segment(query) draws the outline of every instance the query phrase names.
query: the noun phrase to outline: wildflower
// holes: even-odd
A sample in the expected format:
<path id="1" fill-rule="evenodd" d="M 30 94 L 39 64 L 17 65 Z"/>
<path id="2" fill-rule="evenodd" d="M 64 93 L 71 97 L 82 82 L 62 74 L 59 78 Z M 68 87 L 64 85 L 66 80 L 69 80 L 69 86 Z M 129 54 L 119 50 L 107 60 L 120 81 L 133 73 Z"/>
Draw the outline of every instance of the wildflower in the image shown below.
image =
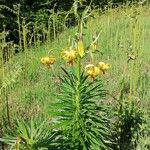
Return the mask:
<path id="1" fill-rule="evenodd" d="M 93 80 L 99 75 L 102 75 L 103 74 L 102 70 L 99 69 L 99 67 L 92 65 L 94 64 L 90 64 L 86 66 L 85 69 L 85 70 L 89 77 Z"/>
<path id="2" fill-rule="evenodd" d="M 77 55 L 77 54 L 76 50 L 71 50 L 69 51 L 65 50 L 62 52 L 62 56 L 69 64 L 73 65 L 73 61 L 76 59 Z"/>
<path id="3" fill-rule="evenodd" d="M 105 71 L 109 69 L 111 66 L 110 64 L 105 64 L 104 62 L 100 62 L 98 63 L 98 67 L 103 73 L 104 75 L 105 73 Z"/>
<path id="4" fill-rule="evenodd" d="M 83 40 L 83 36 L 81 35 L 80 34 L 77 45 L 78 53 L 80 57 L 83 57 L 85 53 L 84 52 L 84 47 Z"/>
<path id="5" fill-rule="evenodd" d="M 41 59 L 41 63 L 44 65 L 48 66 L 54 64 L 54 63 L 56 60 L 53 56 L 50 56 L 46 57 L 42 57 Z"/>

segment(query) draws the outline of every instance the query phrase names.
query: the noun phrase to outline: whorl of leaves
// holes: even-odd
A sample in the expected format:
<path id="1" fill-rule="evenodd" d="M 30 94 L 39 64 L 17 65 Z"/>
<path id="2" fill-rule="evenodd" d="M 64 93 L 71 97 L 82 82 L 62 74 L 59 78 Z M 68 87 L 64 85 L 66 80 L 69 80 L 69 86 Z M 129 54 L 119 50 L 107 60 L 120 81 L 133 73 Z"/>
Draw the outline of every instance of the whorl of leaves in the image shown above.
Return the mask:
<path id="1" fill-rule="evenodd" d="M 78 81 L 78 79 L 74 74 L 63 69 L 64 73 L 65 74 L 60 77 L 61 83 L 60 87 L 61 91 L 59 95 L 59 100 L 53 106 L 52 104 L 51 112 L 55 117 L 54 121 L 53 122 L 57 127 L 58 131 L 62 131 L 62 138 L 63 138 L 61 146 L 62 146 L 62 149 L 71 149 L 90 150 L 109 149 L 108 146 L 110 142 L 109 139 L 108 128 L 108 120 L 106 116 L 107 108 L 101 100 L 103 97 L 104 99 L 105 93 L 101 80 L 93 81 L 95 82 L 90 82 L 87 76 L 85 76 L 83 72 L 80 77 L 80 81 Z"/>

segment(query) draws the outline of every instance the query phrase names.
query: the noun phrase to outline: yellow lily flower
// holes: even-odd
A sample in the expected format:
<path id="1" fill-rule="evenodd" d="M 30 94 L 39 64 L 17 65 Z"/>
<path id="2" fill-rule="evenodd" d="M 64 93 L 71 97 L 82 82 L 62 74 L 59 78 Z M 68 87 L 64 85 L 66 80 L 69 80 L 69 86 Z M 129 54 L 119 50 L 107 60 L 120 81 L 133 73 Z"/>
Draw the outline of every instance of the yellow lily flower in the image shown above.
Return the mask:
<path id="1" fill-rule="evenodd" d="M 99 62 L 98 65 L 99 69 L 103 71 L 103 74 L 105 74 L 105 71 L 109 69 L 111 66 L 110 64 L 106 64 L 103 62 Z"/>
<path id="2" fill-rule="evenodd" d="M 85 53 L 84 50 L 83 38 L 84 37 L 80 36 L 77 44 L 78 53 L 80 57 L 83 57 Z"/>
<path id="3" fill-rule="evenodd" d="M 103 71 L 99 69 L 99 67 L 92 65 L 94 64 L 90 64 L 86 66 L 85 69 L 85 70 L 89 77 L 93 80 L 99 75 L 102 75 L 103 73 Z"/>
<path id="4" fill-rule="evenodd" d="M 41 62 L 43 65 L 47 65 L 48 66 L 54 64 L 54 62 L 57 60 L 52 56 L 46 56 L 48 57 L 43 57 L 41 58 Z"/>
<path id="5" fill-rule="evenodd" d="M 73 60 L 75 60 L 77 56 L 77 54 L 76 50 L 71 50 L 69 51 L 65 50 L 62 52 L 62 56 L 69 64 L 73 65 Z"/>

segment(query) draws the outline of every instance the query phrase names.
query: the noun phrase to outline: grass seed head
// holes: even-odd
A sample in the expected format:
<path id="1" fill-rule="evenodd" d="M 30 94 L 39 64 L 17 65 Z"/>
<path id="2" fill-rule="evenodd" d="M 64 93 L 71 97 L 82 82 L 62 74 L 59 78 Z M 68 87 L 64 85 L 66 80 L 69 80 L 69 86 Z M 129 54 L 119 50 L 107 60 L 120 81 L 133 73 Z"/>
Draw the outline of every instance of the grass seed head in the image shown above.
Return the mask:
<path id="1" fill-rule="evenodd" d="M 96 42 L 92 44 L 92 50 L 94 53 L 97 49 L 97 43 Z"/>

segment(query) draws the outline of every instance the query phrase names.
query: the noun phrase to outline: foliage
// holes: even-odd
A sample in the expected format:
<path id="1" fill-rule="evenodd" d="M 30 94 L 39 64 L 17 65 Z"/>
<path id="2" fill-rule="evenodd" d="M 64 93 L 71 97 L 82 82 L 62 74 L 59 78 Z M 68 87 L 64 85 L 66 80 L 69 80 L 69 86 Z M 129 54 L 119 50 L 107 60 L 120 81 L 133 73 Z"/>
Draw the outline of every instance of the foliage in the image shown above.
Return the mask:
<path id="1" fill-rule="evenodd" d="M 108 130 L 109 121 L 107 117 L 107 107 L 104 103 L 103 105 L 102 99 L 105 95 L 105 92 L 102 85 L 101 80 L 97 80 L 94 82 L 89 82 L 88 77 L 83 74 L 85 73 L 82 73 L 80 78 L 81 80 L 79 85 L 77 85 L 78 81 L 78 78 L 74 74 L 63 69 L 64 73 L 65 74 L 60 77 L 61 81 L 59 99 L 57 102 L 52 105 L 52 109 L 53 111 L 51 113 L 55 114 L 54 123 L 58 129 L 62 131 L 63 136 L 64 140 L 62 144 L 63 149 L 80 149 L 87 150 L 91 149 L 98 150 L 99 148 L 104 149 L 108 149 L 108 147 L 106 147 L 110 144 L 109 137 L 109 128 Z"/>
<path id="2" fill-rule="evenodd" d="M 22 23 L 22 21 L 24 17 L 27 21 L 27 23 L 32 22 L 31 28 L 31 32 L 34 27 L 34 24 L 36 24 L 38 19 L 38 24 L 40 24 L 45 26 L 48 24 L 44 22 L 47 21 L 49 17 L 52 14 L 51 9 L 52 11 L 55 6 L 54 12 L 55 10 L 55 13 L 60 12 L 66 13 L 67 14 L 70 10 L 74 2 L 75 1 L 65 0 L 47 0 L 39 1 L 41 0 L 31 1 L 19 0 L 9 1 L 3 0 L 5 1 L 1 1 L 0 6 L 0 15 L 1 13 L 0 31 L 3 31 L 3 25 L 7 26 L 6 27 L 6 30 L 10 30 L 11 31 L 7 37 L 8 41 L 12 40 L 16 42 L 14 43 L 19 43 L 20 37 L 18 29 L 18 24 L 17 26 L 18 18 L 18 14 Z M 128 2 L 125 0 L 120 1 L 116 0 L 93 0 L 92 3 L 93 7 L 96 6 L 98 6 L 103 8 L 109 4 L 112 3 L 112 5 L 116 3 L 121 3 Z M 83 1 L 85 6 L 87 6 L 92 2 L 89 0 L 80 0 Z M 129 4 L 130 3 L 132 2 L 129 0 Z M 78 9 L 83 9 L 82 7 Z M 42 17 L 44 19 L 41 19 L 41 15 Z M 51 23 L 53 22 L 52 20 Z M 136 1 L 138 0 L 134 0 Z"/>
<path id="3" fill-rule="evenodd" d="M 6 136 L 0 139 L 0 140 L 4 142 L 6 144 L 10 145 L 10 149 L 19 150 L 19 149 L 24 150 L 22 149 L 31 150 L 41 150 L 48 149 L 52 143 L 55 139 L 54 138 L 55 133 L 52 133 L 48 123 L 45 121 L 41 121 L 43 120 L 39 118 L 33 119 L 31 118 L 30 122 L 29 122 L 22 120 L 16 120 L 16 122 L 15 129 L 13 130 L 11 129 L 7 131 L 8 133 L 8 135 L 4 135 Z"/>
<path id="4" fill-rule="evenodd" d="M 118 121 L 116 121 L 116 132 L 117 130 L 116 137 L 116 149 L 122 150 L 126 148 L 127 149 L 133 149 L 137 146 L 139 138 L 140 131 L 141 129 L 141 125 L 144 123 L 142 111 L 140 111 L 136 106 L 135 108 L 135 104 L 132 104 L 132 107 L 130 111 L 129 107 L 130 108 L 128 101 L 124 101 L 120 106 L 120 108 L 118 112 Z"/>

